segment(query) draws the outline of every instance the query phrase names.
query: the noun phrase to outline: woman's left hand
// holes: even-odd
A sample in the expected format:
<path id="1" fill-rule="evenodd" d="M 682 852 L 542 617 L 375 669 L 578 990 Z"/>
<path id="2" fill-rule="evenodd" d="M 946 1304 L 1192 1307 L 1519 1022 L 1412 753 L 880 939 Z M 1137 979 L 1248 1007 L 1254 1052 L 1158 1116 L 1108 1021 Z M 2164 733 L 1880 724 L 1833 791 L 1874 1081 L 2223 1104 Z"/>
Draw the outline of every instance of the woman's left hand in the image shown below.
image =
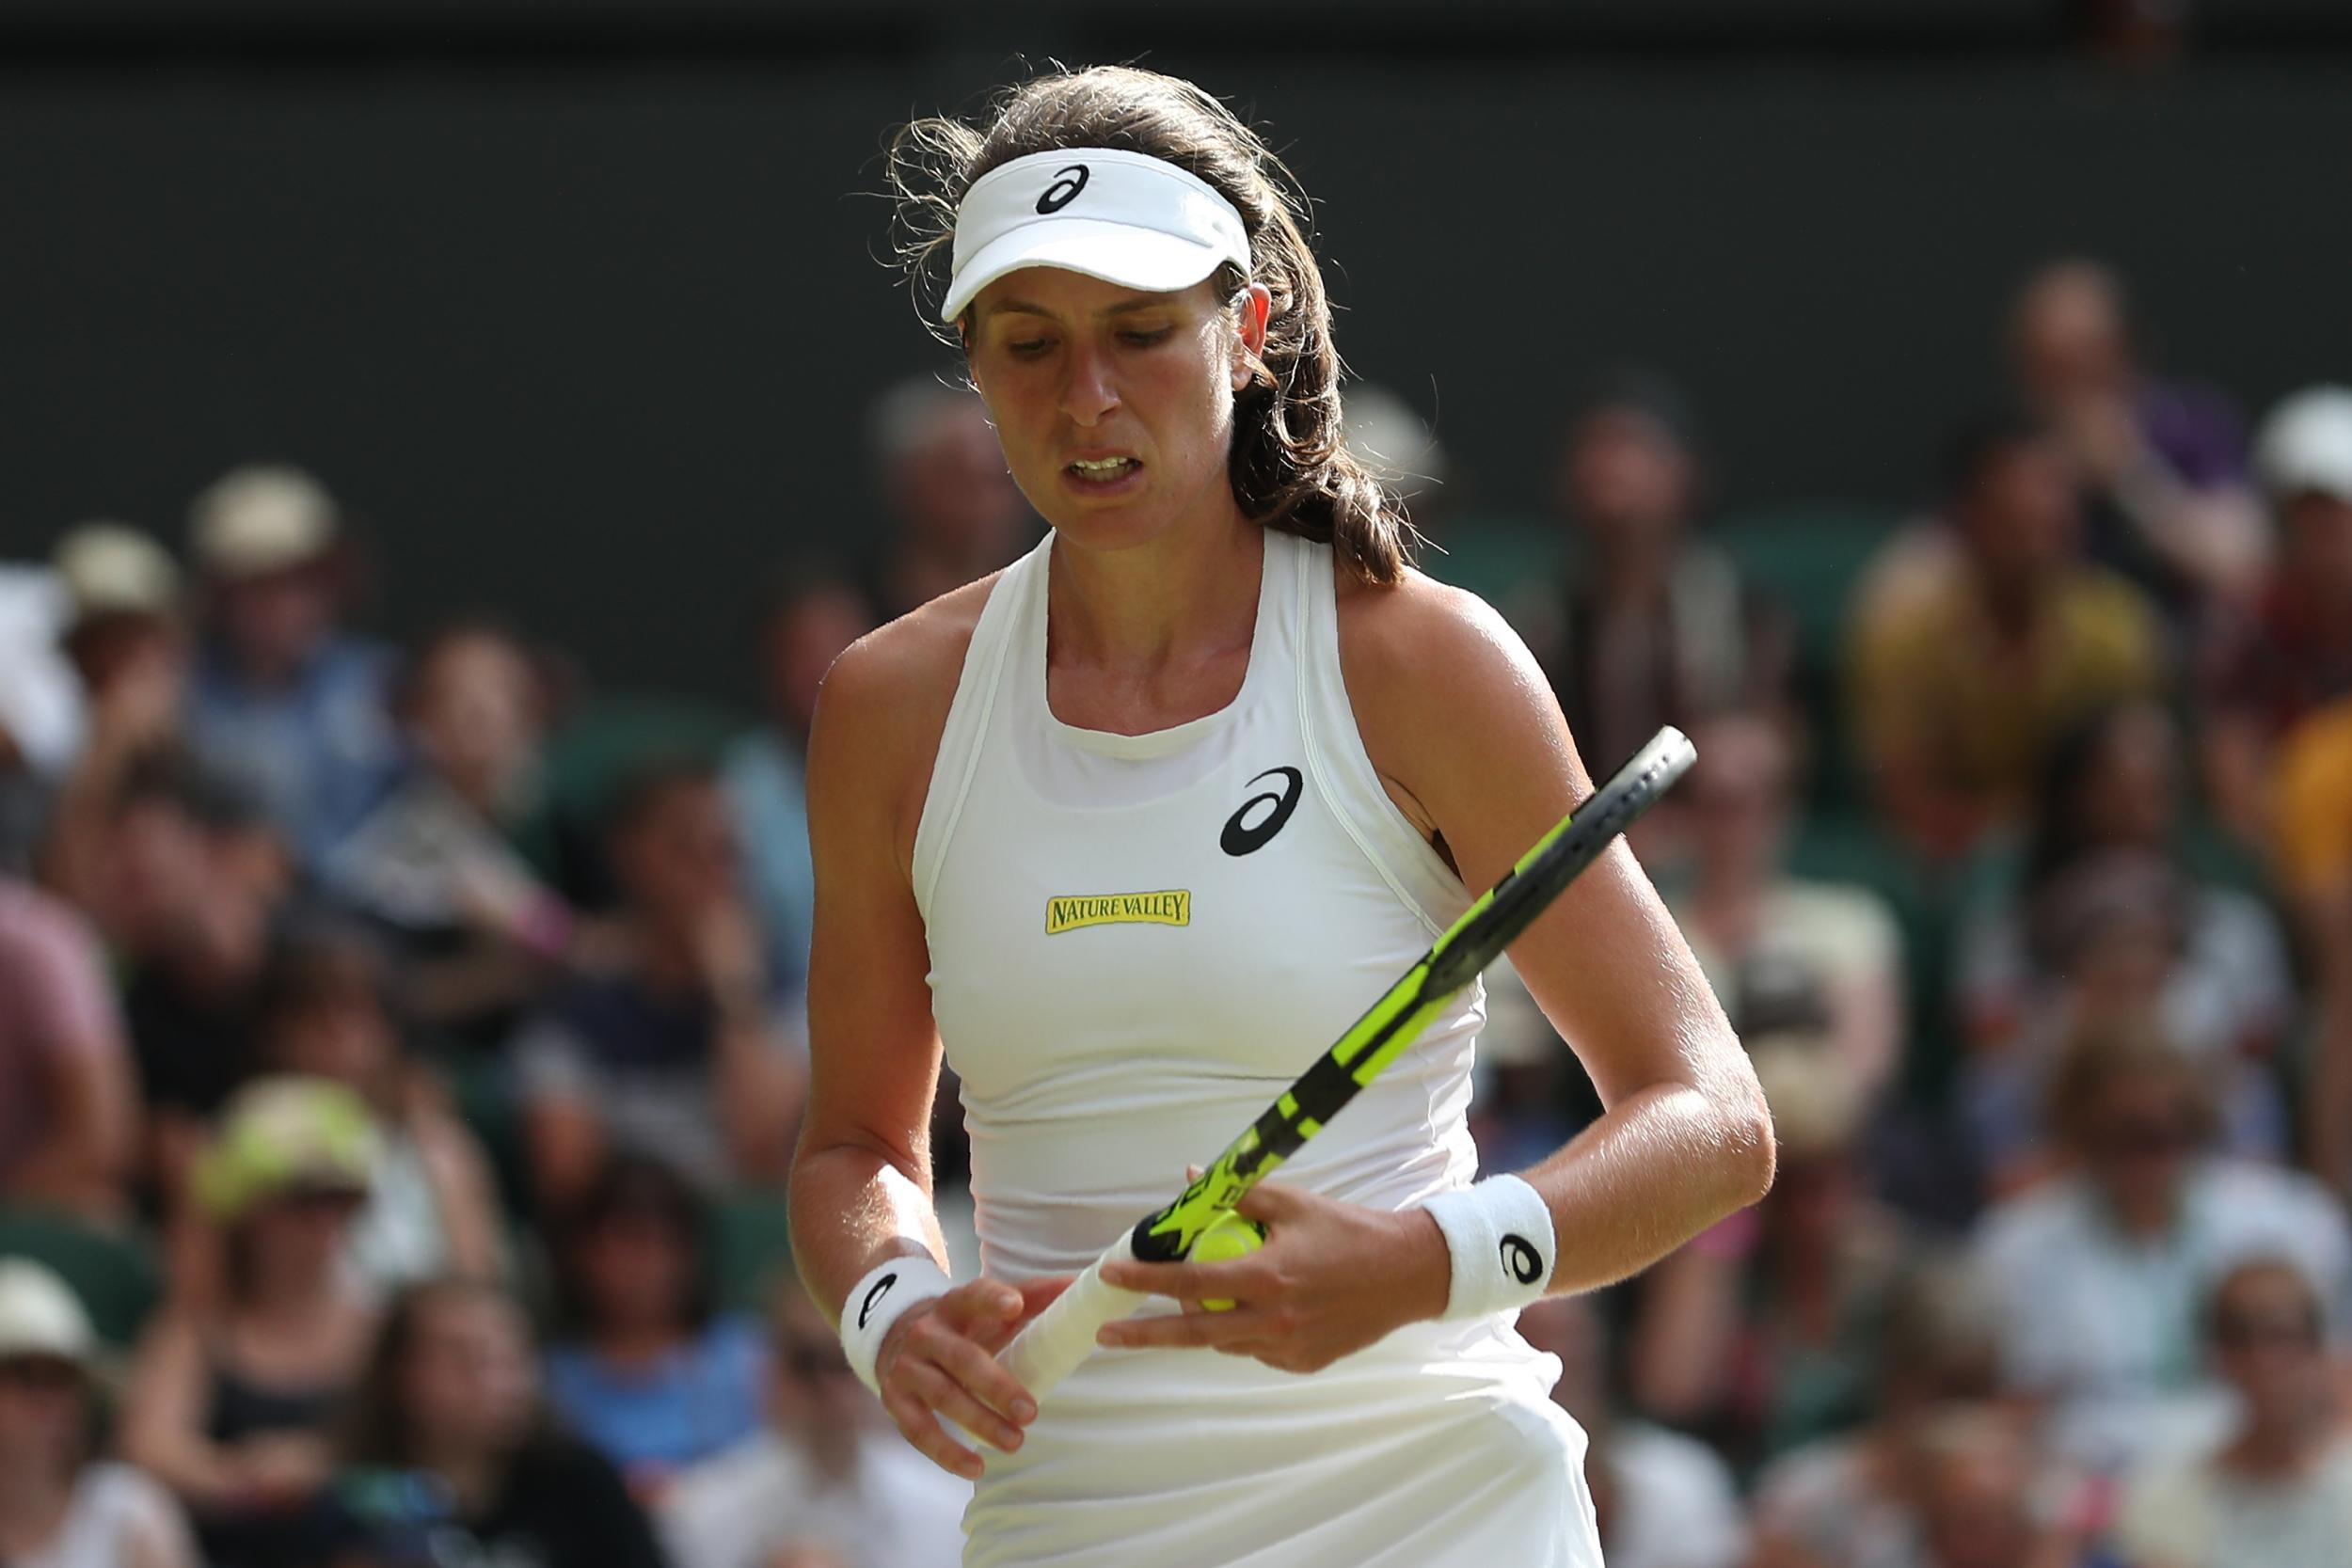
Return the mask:
<path id="1" fill-rule="evenodd" d="M 1391 1212 L 1343 1203 L 1272 1181 L 1253 1188 L 1238 1204 L 1238 1212 L 1265 1226 L 1267 1240 L 1258 1250 L 1232 1261 L 1161 1263 L 1124 1261 L 1106 1265 L 1102 1277 L 1120 1288 L 1174 1298 L 1184 1305 L 1182 1315 L 1137 1318 L 1107 1324 L 1098 1341 L 1111 1347 L 1203 1347 L 1256 1358 L 1280 1370 L 1313 1372 L 1413 1322 L 1438 1318 L 1445 1308 L 1451 1279 L 1451 1257 L 1436 1222 L 1420 1208 Z M 1203 1301 L 1232 1301 L 1230 1310 L 1209 1311 Z"/>

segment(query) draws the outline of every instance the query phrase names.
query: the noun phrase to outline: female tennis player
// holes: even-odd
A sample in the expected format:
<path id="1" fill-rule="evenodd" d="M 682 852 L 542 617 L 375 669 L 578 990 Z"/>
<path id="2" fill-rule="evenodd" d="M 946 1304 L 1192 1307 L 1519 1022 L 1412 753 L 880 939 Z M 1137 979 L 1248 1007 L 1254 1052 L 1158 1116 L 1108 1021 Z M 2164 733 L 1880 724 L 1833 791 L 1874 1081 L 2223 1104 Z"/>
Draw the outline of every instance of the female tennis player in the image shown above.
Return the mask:
<path id="1" fill-rule="evenodd" d="M 1020 1324 L 1252 1119 L 1591 785 L 1529 652 L 1486 605 L 1414 572 L 1399 506 L 1342 445 L 1338 355 L 1300 194 L 1252 131 L 1190 84 L 1126 68 L 1042 76 L 1008 94 L 985 127 L 925 119 L 900 134 L 892 163 L 914 274 L 987 405 L 1013 477 L 1053 528 L 1026 559 L 896 621 L 846 652 L 825 683 L 811 745 L 809 803 L 818 887 L 810 1001 L 814 1083 L 791 1187 L 797 1258 L 860 1370 L 912 1443 L 978 1486 L 966 1518 L 968 1565 L 1595 1568 L 1600 1559 L 1577 1428 L 1545 1397 L 1559 1370 L 1510 1329 L 1518 1305 L 1624 1277 L 1765 1190 L 1772 1177 L 1771 1124 L 1744 1055 L 1656 895 L 1619 844 L 1513 947 L 1517 968 L 1597 1085 L 1607 1115 L 1535 1169 L 1478 1180 L 1467 1122 L 1476 986 L 1241 1210 L 1269 1228 L 1263 1247 L 1233 1261 L 1118 1265 L 1104 1277 L 1164 1301 L 1101 1332 L 1102 1348 L 1040 1405 L 995 1358 Z M 931 1198 L 926 1133 L 943 1047 L 962 1082 L 982 1274 L 953 1282 Z M 1467 279 L 1447 279 L 1429 297 L 1472 330 L 1482 317 Z"/>

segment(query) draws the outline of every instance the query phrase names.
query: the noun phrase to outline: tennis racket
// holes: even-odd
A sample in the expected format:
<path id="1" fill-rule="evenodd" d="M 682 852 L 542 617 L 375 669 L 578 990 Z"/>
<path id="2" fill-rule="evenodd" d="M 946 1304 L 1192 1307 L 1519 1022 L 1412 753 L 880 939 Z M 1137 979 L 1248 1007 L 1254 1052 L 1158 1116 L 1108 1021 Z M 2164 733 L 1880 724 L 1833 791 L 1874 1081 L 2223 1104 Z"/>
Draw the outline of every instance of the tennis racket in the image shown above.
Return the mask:
<path id="1" fill-rule="evenodd" d="M 1436 942 L 1429 951 L 1168 1206 L 1140 1221 L 1008 1344 L 999 1358 L 1036 1398 L 1041 1400 L 1092 1351 L 1101 1326 L 1132 1313 L 1147 1297 L 1108 1284 L 1100 1275 L 1105 1263 L 1121 1259 L 1181 1261 L 1209 1227 L 1232 1210 L 1250 1188 L 1284 1163 L 1411 1044 L 1450 998 L 1472 982 L 1621 832 L 1661 798 L 1695 760 L 1696 751 L 1682 732 L 1663 728 L 1585 802 L 1553 827 Z"/>

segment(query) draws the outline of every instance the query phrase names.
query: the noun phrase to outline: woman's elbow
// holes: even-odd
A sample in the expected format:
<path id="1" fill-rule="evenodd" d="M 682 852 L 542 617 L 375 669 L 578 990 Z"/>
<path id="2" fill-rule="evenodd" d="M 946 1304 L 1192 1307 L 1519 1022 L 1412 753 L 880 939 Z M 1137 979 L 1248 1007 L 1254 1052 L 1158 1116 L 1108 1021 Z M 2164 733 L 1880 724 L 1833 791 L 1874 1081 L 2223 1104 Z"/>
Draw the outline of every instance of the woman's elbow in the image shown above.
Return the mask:
<path id="1" fill-rule="evenodd" d="M 1719 1167 L 1730 1191 L 1732 1209 L 1745 1208 L 1761 1200 L 1772 1186 L 1776 1172 L 1777 1148 L 1772 1110 L 1746 1054 L 1736 1039 L 1730 1040 L 1724 1070 L 1718 1074 L 1711 1093 L 1718 1128 Z"/>

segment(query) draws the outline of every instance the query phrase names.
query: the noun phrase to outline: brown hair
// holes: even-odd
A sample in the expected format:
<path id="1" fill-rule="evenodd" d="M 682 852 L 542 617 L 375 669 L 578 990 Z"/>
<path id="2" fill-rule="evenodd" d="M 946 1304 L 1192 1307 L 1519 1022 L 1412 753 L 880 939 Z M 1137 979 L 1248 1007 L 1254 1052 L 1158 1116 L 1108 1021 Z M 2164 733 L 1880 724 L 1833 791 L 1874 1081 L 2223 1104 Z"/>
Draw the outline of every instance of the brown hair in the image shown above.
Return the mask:
<path id="1" fill-rule="evenodd" d="M 1263 525 L 1330 546 L 1359 579 L 1385 585 L 1399 580 L 1420 540 L 1400 501 L 1344 444 L 1341 403 L 1342 362 L 1333 343 L 1331 308 L 1303 227 L 1310 202 L 1295 179 L 1258 135 L 1212 94 L 1181 79 L 1124 66 L 1044 73 L 996 96 L 984 129 L 946 116 L 916 119 L 897 132 L 888 152 L 896 251 L 927 325 L 946 292 L 958 206 L 977 179 L 1025 154 L 1086 148 L 1130 151 L 1175 165 L 1212 186 L 1240 213 L 1253 257 L 1248 277 L 1228 264 L 1212 280 L 1229 299 L 1255 281 L 1272 295 L 1265 341 L 1248 388 L 1238 395 L 1229 472 L 1233 495 L 1244 514 Z M 962 322 L 951 332 L 933 326 L 951 341 L 961 341 Z"/>
<path id="2" fill-rule="evenodd" d="M 405 1403 L 401 1384 L 428 1314 L 444 1303 L 487 1302 L 509 1313 L 522 1330 L 527 1345 L 534 1355 L 528 1315 L 510 1292 L 491 1281 L 448 1275 L 403 1287 L 388 1307 L 366 1363 L 343 1404 L 338 1433 L 340 1456 L 346 1465 L 405 1469 L 421 1463 L 413 1423 Z M 525 1445 L 552 1433 L 553 1420 L 542 1403 Z"/>
<path id="3" fill-rule="evenodd" d="M 2056 1135 L 2080 1151 L 2093 1133 L 2091 1120 L 2109 1085 L 2142 1074 L 2171 1079 L 2196 1144 L 2203 1145 L 2218 1132 L 2219 1112 L 2212 1084 L 2199 1062 L 2185 1054 L 2153 1021 L 2143 1018 L 2085 1026 L 2066 1041 L 2046 1085 L 2044 1106 L 2046 1123 Z"/>

